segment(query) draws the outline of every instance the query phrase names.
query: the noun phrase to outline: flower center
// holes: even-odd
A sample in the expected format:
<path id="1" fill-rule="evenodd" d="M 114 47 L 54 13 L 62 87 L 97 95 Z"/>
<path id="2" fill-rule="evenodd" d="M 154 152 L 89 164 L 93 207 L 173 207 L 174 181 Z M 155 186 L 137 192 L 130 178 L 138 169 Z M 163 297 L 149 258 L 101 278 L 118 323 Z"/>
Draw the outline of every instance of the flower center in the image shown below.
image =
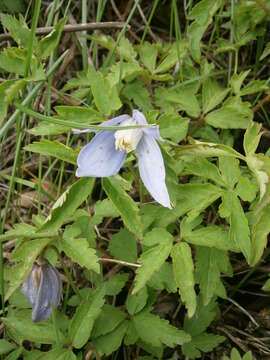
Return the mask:
<path id="1" fill-rule="evenodd" d="M 137 146 L 143 135 L 143 133 L 142 129 L 138 128 L 138 129 L 119 130 L 114 133 L 115 140 L 115 147 L 117 150 L 124 151 L 127 153 L 131 152 L 132 150 L 136 149 Z M 122 122 L 121 126 L 137 125 L 137 122 L 133 119 L 132 118 Z"/>

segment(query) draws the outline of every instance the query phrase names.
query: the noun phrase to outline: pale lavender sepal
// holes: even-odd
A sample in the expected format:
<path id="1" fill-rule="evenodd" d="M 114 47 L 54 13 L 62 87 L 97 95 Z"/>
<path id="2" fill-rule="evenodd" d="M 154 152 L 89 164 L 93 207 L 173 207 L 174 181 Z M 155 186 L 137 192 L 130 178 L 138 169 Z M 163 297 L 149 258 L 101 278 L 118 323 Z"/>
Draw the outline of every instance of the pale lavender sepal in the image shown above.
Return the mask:
<path id="1" fill-rule="evenodd" d="M 159 141 L 165 141 L 160 135 L 159 131 L 159 127 L 158 125 L 152 128 L 145 128 L 144 127 L 143 132 L 146 134 L 154 138 Z"/>
<path id="2" fill-rule="evenodd" d="M 103 122 L 99 125 L 100 127 L 105 126 L 113 126 L 121 124 L 124 121 L 129 119 L 130 117 L 129 115 L 123 114 L 125 115 L 121 115 L 112 119 L 107 120 Z M 88 129 L 80 129 L 72 128 L 72 132 L 75 134 L 79 134 L 86 133 L 96 132 L 96 130 Z"/>
<path id="3" fill-rule="evenodd" d="M 154 138 L 146 134 L 145 133 L 143 137 L 137 146 L 138 158 L 138 162 L 140 175 L 143 182 L 146 188 L 155 200 L 162 205 L 166 207 L 171 208 L 170 200 L 168 192 L 165 181 L 165 169 L 162 155 L 159 147 Z"/>
<path id="4" fill-rule="evenodd" d="M 126 158 L 126 153 L 115 149 L 115 140 L 113 131 L 101 131 L 92 139 L 90 143 L 83 147 L 78 156 L 77 162 L 78 168 L 76 172 L 77 177 L 87 176 L 94 177 L 106 177 L 114 175 L 118 173 Z"/>
<path id="5" fill-rule="evenodd" d="M 132 117 L 138 124 L 143 125 L 147 124 L 147 122 L 145 117 L 143 113 L 138 110 L 133 110 Z"/>

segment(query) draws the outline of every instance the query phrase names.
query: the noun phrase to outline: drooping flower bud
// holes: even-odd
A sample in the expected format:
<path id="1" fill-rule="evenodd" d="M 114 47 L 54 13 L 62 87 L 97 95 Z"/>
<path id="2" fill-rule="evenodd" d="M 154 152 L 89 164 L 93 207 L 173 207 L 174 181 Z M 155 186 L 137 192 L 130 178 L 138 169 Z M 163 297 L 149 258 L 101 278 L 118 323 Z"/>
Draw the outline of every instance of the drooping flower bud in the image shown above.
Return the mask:
<path id="1" fill-rule="evenodd" d="M 47 262 L 45 262 L 40 265 L 35 263 L 32 268 L 25 282 L 22 287 L 22 292 L 28 299 L 31 305 L 32 309 L 32 318 L 34 322 L 44 321 L 48 319 L 51 313 L 53 308 L 56 308 L 59 302 L 62 288 L 62 284 L 57 269 Z"/>

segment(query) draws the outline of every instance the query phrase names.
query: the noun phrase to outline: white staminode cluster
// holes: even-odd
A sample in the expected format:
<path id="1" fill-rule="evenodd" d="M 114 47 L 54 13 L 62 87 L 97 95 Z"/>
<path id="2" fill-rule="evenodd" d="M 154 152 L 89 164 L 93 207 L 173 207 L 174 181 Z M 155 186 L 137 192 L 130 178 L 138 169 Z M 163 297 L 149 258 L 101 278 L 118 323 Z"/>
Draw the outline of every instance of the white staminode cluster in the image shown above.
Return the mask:
<path id="1" fill-rule="evenodd" d="M 114 133 L 115 141 L 115 148 L 118 150 L 128 153 L 133 150 L 135 150 L 137 146 L 143 135 L 143 130 L 139 128 L 137 129 L 119 130 Z M 128 126 L 137 125 L 137 122 L 132 118 L 129 119 L 124 121 L 123 121 L 120 126 Z"/>

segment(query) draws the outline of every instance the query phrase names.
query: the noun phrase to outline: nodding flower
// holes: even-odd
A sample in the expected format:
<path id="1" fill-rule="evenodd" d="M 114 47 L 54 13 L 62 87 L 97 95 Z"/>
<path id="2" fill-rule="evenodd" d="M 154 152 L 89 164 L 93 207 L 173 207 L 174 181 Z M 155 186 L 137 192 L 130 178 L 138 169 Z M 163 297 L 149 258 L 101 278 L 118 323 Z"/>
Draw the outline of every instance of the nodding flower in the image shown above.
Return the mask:
<path id="1" fill-rule="evenodd" d="M 38 265 L 37 263 L 33 264 L 32 268 L 27 278 L 22 287 L 22 292 L 28 299 L 31 305 L 32 309 L 32 320 L 35 322 L 45 321 L 50 317 L 52 310 L 58 306 L 60 299 L 62 289 L 62 285 L 58 271 L 52 265 L 47 262 L 43 262 L 42 264 Z"/>
<path id="2" fill-rule="evenodd" d="M 165 168 L 163 158 L 159 147 L 156 140 L 162 141 L 163 140 L 160 136 L 158 126 L 151 127 L 127 129 L 113 131 L 103 130 L 96 134 L 91 141 L 87 145 L 83 147 L 78 156 L 77 163 L 78 167 L 76 173 L 77 178 L 86 176 L 93 177 L 106 177 L 116 175 L 125 162 L 127 153 L 137 149 L 139 170 L 141 178 L 146 188 L 155 200 L 162 205 L 166 207 L 171 208 L 170 200 L 165 181 Z M 119 125 L 119 127 L 123 126 L 146 125 L 147 123 L 145 116 L 139 110 L 133 110 L 132 117 L 128 115 L 122 115 L 102 123 L 105 126 L 112 126 Z M 85 132 L 85 130 L 81 131 L 76 131 L 76 133 Z"/>

